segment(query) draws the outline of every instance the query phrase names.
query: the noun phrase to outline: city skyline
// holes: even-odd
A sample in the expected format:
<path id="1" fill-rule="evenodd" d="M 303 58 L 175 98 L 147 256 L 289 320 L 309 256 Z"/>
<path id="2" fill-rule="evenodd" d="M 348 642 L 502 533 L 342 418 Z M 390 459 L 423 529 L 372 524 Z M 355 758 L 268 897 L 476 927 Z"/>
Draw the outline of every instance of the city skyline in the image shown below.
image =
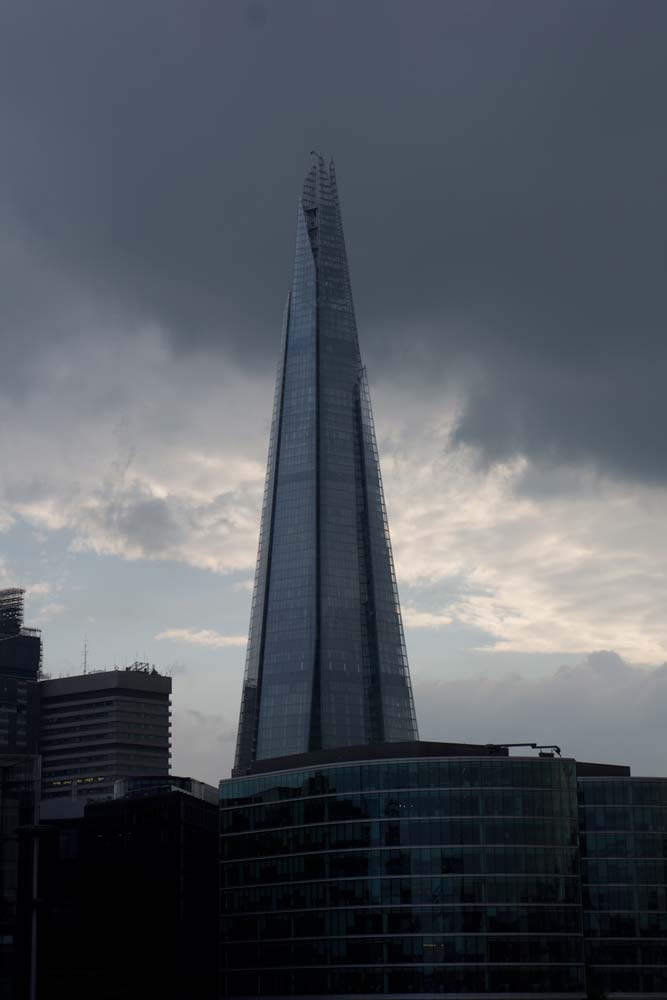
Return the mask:
<path id="1" fill-rule="evenodd" d="M 153 661 L 174 678 L 175 769 L 215 780 L 230 773 L 251 596 L 279 322 L 288 274 L 294 188 L 311 147 L 334 150 L 340 173 L 356 305 L 367 362 L 416 704 L 423 738 L 553 740 L 578 757 L 608 759 L 610 733 L 635 772 L 664 773 L 661 719 L 667 709 L 666 496 L 661 406 L 665 315 L 662 293 L 665 141 L 662 120 L 664 4 L 142 5 L 141 24 L 116 7 L 90 18 L 4 4 L 0 36 L 6 156 L 1 169 L 0 585 L 26 584 L 28 621 L 44 631 L 44 668 L 55 676 L 80 670 L 85 634 L 92 668 Z"/>

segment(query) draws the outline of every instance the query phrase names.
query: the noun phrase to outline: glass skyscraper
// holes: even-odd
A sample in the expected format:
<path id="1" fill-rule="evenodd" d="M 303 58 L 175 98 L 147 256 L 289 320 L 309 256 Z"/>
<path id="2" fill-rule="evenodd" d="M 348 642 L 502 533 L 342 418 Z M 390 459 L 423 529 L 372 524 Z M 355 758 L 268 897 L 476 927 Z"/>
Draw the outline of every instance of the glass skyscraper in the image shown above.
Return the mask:
<path id="1" fill-rule="evenodd" d="M 257 760 L 346 746 L 417 739 L 417 730 L 366 376 L 360 355 L 333 163 L 315 153 L 298 206 L 293 280 L 286 306 L 275 399 L 234 773 L 243 773 Z"/>

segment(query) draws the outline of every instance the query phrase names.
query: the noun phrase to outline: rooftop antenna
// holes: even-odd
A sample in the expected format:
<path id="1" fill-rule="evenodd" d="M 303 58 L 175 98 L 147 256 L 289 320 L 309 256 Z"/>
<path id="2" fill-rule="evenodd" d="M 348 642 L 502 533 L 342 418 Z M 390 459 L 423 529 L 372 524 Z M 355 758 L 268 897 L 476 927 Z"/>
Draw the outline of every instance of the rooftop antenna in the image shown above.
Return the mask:
<path id="1" fill-rule="evenodd" d="M 84 637 L 83 656 L 83 675 L 87 674 L 88 670 L 88 642 L 86 634 Z"/>

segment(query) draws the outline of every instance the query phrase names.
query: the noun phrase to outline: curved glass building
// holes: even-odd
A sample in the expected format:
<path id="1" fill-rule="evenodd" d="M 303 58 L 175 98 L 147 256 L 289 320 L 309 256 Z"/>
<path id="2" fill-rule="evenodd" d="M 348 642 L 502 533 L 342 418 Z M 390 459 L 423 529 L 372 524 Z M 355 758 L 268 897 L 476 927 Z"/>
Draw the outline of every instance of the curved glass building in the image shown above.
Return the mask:
<path id="1" fill-rule="evenodd" d="M 348 763 L 297 761 L 290 769 L 221 782 L 222 929 L 224 978 L 224 997 L 394 996 L 451 994 L 583 996 L 584 982 L 575 764 L 572 760 L 488 756 L 484 748 L 414 743 L 392 758 L 390 746 L 365 748 L 364 758 Z"/>

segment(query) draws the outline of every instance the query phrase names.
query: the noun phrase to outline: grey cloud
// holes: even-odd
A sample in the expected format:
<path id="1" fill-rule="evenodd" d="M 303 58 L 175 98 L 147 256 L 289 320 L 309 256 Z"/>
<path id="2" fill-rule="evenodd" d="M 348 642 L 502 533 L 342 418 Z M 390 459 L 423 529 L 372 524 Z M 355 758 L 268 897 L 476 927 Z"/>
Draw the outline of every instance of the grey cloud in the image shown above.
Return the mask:
<path id="1" fill-rule="evenodd" d="M 521 742 L 554 743 L 560 745 L 564 754 L 582 759 L 631 764 L 634 774 L 663 774 L 665 766 L 664 721 L 667 708 L 667 665 L 651 670 L 630 667 L 615 653 L 602 651 L 590 654 L 578 667 L 562 667 L 553 674 L 535 679 L 527 679 L 518 675 L 494 678 L 490 674 L 442 682 L 416 679 L 415 697 L 422 738 L 478 742 Z"/>
<path id="2" fill-rule="evenodd" d="M 16 482 L 9 482 L 5 485 L 4 492 L 4 498 L 8 504 L 20 506 L 42 501 L 49 498 L 51 493 L 51 485 L 46 481 L 35 477 L 28 479 L 23 479 Z"/>
<path id="3" fill-rule="evenodd" d="M 178 494 L 165 496 L 155 495 L 148 484 L 136 480 L 118 487 L 111 496 L 100 490 L 93 505 L 83 503 L 82 507 L 75 506 L 71 515 L 71 525 L 78 533 L 76 547 L 104 553 L 121 554 L 128 558 L 161 559 L 179 559 L 201 567 L 227 572 L 250 568 L 254 554 L 255 527 L 258 488 L 256 484 L 240 483 L 236 488 L 214 496 L 204 502 L 194 502 L 190 496 Z"/>
<path id="4" fill-rule="evenodd" d="M 168 675 L 173 677 L 176 676 L 180 677 L 188 674 L 189 670 L 188 665 L 178 660 L 174 660 L 166 664 L 165 671 Z"/>
<path id="5" fill-rule="evenodd" d="M 664 237 L 667 142 L 662 124 L 667 71 L 663 53 L 667 8 L 660 0 L 630 6 L 613 0 L 535 4 L 531 0 L 430 2 L 316 2 L 221 4 L 206 0 L 138 0 L 130 6 L 87 0 L 65 0 L 58 4 L 7 0 L 0 15 L 0 108 L 4 131 L 0 187 L 4 273 L 0 335 L 11 340 L 15 368 L 10 391 L 29 383 L 31 357 L 56 337 L 67 352 L 67 331 L 101 315 L 130 352 L 135 330 L 151 322 L 165 330 L 174 352 L 217 352 L 265 372 L 273 365 L 289 269 L 294 205 L 307 152 L 313 145 L 336 153 L 363 345 L 372 375 L 399 374 L 436 400 L 452 378 L 462 387 L 464 404 L 457 440 L 476 445 L 489 462 L 519 452 L 553 463 L 583 462 L 642 479 L 666 478 L 661 377 L 665 367 Z"/>
<path id="6" fill-rule="evenodd" d="M 223 715 L 207 713 L 192 709 L 175 711 L 173 725 L 174 759 L 173 769 L 176 774 L 192 776 L 215 785 L 223 777 L 228 777 L 232 767 L 236 734 L 236 720 L 232 720 Z"/>
<path id="7" fill-rule="evenodd" d="M 121 502 L 111 503 L 104 513 L 109 530 L 129 544 L 130 548 L 136 548 L 148 557 L 165 552 L 182 541 L 183 533 L 167 502 L 162 498 L 145 495 L 127 497 Z"/>

